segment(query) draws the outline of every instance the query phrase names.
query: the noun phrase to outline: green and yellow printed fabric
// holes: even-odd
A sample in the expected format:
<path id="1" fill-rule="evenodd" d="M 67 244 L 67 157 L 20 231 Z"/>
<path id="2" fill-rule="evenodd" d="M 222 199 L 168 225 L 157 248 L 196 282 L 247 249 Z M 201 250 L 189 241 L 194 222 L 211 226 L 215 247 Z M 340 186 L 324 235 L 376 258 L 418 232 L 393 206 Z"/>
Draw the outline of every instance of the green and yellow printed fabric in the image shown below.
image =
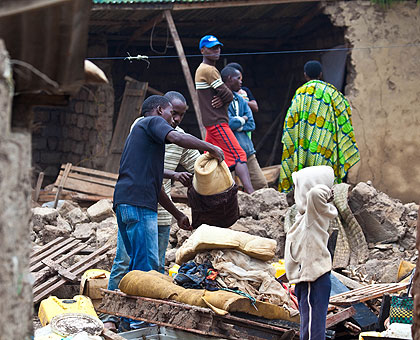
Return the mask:
<path id="1" fill-rule="evenodd" d="M 309 166 L 328 165 L 334 169 L 336 183 L 341 183 L 349 168 L 356 164 L 360 159 L 359 151 L 356 142 L 351 120 L 351 108 L 345 97 L 332 85 L 319 80 L 311 80 L 297 90 L 285 118 L 282 140 L 283 148 L 279 182 L 279 191 L 288 192 L 292 189 L 292 173 Z"/>

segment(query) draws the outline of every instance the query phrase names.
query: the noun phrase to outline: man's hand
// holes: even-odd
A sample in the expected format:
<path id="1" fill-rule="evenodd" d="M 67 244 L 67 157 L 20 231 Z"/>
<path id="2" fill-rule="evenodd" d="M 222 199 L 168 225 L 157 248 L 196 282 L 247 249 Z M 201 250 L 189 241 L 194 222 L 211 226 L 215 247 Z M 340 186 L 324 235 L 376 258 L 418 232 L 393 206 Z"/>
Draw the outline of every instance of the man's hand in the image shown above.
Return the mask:
<path id="1" fill-rule="evenodd" d="M 190 187 L 192 184 L 193 175 L 188 172 L 175 172 L 173 176 L 173 179 L 180 182 L 186 187 Z"/>
<path id="2" fill-rule="evenodd" d="M 242 117 L 246 122 L 248 120 L 248 116 L 242 116 Z"/>
<path id="3" fill-rule="evenodd" d="M 212 145 L 213 147 L 211 151 L 209 151 L 210 155 L 217 159 L 220 164 L 224 159 L 224 154 L 221 148 L 217 146 L 213 145 Z"/>
<path id="4" fill-rule="evenodd" d="M 217 109 L 222 107 L 224 103 L 223 102 L 221 98 L 217 96 L 214 96 L 211 103 L 213 108 L 216 108 Z"/>
<path id="5" fill-rule="evenodd" d="M 189 221 L 188 217 L 185 214 L 181 213 L 181 216 L 177 218 L 177 223 L 180 228 L 184 230 L 192 230 L 192 228 Z"/>

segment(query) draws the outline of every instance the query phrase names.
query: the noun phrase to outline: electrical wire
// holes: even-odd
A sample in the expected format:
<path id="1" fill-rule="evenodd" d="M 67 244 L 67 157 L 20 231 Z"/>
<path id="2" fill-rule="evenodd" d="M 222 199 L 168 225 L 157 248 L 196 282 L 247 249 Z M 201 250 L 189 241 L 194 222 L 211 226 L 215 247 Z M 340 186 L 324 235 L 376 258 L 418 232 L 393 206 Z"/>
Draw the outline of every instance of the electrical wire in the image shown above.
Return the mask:
<path id="1" fill-rule="evenodd" d="M 235 56 L 258 55 L 266 55 L 285 54 L 308 53 L 321 52 L 344 51 L 360 50 L 377 49 L 403 48 L 412 47 L 420 47 L 420 43 L 412 43 L 412 44 L 380 46 L 356 47 L 342 47 L 338 48 L 318 49 L 296 50 L 275 51 L 257 52 L 249 52 L 227 53 L 221 53 L 220 56 Z M 86 58 L 89 60 L 122 60 L 126 59 L 131 61 L 134 60 L 141 60 L 145 61 L 147 59 L 160 59 L 179 58 L 179 55 L 167 56 L 154 56 L 136 55 L 138 56 L 120 57 L 98 57 Z M 202 54 L 191 54 L 189 55 L 185 55 L 186 58 L 202 57 Z"/>

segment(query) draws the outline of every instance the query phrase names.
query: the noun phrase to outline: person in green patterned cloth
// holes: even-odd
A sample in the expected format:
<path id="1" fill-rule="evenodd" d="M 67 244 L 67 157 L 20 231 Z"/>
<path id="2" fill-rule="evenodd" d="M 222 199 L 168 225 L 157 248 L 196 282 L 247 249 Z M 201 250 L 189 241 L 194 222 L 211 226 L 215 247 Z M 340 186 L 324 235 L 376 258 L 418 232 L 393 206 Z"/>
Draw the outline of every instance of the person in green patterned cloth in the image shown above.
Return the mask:
<path id="1" fill-rule="evenodd" d="M 351 108 L 343 94 L 332 85 L 321 80 L 322 76 L 322 65 L 317 61 L 308 61 L 304 67 L 304 75 L 307 82 L 296 91 L 285 118 L 282 140 L 283 146 L 282 158 L 279 181 L 279 191 L 288 192 L 293 188 L 292 173 L 309 166 L 324 165 L 330 166 L 334 169 L 335 183 L 341 183 L 345 178 L 349 169 L 360 160 L 359 151 L 356 142 L 351 120 Z"/>

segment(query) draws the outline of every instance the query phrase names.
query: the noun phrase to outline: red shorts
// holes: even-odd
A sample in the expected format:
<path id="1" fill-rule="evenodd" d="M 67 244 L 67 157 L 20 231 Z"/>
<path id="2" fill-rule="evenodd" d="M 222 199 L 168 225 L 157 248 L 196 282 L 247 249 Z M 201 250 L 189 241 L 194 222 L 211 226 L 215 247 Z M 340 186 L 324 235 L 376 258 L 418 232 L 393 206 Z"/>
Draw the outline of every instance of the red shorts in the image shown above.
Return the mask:
<path id="1" fill-rule="evenodd" d="M 223 123 L 212 126 L 206 127 L 206 136 L 205 141 L 210 143 L 219 147 L 224 151 L 225 161 L 228 167 L 235 166 L 237 162 L 246 163 L 247 159 L 246 154 L 239 144 L 235 136 L 227 123 Z"/>

